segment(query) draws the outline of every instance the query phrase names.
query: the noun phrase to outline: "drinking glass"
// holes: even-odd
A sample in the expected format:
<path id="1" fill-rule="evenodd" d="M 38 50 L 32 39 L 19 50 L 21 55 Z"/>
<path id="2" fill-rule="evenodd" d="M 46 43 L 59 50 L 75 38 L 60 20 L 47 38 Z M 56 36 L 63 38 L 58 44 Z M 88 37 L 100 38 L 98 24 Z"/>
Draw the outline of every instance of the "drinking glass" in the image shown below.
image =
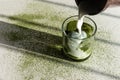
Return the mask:
<path id="1" fill-rule="evenodd" d="M 94 44 L 94 37 L 97 30 L 97 26 L 95 22 L 90 18 L 85 16 L 83 20 L 84 23 L 83 24 L 81 28 L 82 33 L 81 35 L 77 32 L 77 28 L 76 26 L 78 19 L 78 15 L 74 15 L 76 16 L 72 16 L 68 18 L 63 22 L 62 27 L 63 43 L 63 50 L 64 54 L 65 54 L 69 57 L 75 60 L 84 60 L 88 58 L 91 54 L 93 50 L 92 47 L 93 42 Z"/>

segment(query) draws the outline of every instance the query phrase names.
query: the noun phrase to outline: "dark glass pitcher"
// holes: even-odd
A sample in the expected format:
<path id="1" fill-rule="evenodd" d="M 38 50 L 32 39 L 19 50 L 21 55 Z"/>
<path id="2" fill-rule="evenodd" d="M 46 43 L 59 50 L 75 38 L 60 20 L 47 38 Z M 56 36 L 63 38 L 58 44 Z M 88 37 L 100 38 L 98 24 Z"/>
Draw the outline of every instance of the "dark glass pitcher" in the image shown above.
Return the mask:
<path id="1" fill-rule="evenodd" d="M 113 5 L 120 5 L 120 0 L 75 0 L 77 5 L 79 9 L 79 11 L 81 11 L 85 13 L 85 14 L 94 15 L 99 13 L 107 8 L 108 6 Z"/>

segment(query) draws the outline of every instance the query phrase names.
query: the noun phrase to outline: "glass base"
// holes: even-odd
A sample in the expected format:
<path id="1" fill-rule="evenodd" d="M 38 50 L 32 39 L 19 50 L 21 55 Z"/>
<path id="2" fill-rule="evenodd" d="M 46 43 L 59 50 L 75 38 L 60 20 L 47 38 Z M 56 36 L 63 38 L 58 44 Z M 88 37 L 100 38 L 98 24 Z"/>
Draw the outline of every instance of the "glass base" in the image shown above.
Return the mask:
<path id="1" fill-rule="evenodd" d="M 74 60 L 79 61 L 83 61 L 87 59 L 91 56 L 92 53 L 89 51 L 83 52 L 85 53 L 81 56 L 73 55 L 76 53 L 69 52 L 68 53 L 64 47 L 63 50 L 63 51 L 66 56 Z"/>

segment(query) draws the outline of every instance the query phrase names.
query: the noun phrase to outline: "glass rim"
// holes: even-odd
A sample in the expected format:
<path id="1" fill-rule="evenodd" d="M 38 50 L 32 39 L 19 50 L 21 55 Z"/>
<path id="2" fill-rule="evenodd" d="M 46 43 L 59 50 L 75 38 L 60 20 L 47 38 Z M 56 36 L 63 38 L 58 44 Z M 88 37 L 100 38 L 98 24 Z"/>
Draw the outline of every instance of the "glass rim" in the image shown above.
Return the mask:
<path id="1" fill-rule="evenodd" d="M 94 33 L 90 36 L 79 40 L 82 40 L 90 38 L 94 36 L 97 30 L 97 26 L 94 20 L 86 16 L 84 17 L 90 20 L 94 23 L 95 28 Z M 65 19 L 62 24 L 62 31 L 64 34 L 64 35 L 68 37 L 68 36 L 65 31 L 64 29 L 64 25 L 66 21 L 73 17 L 77 17 L 79 15 L 73 15 L 75 16 L 71 16 Z"/>

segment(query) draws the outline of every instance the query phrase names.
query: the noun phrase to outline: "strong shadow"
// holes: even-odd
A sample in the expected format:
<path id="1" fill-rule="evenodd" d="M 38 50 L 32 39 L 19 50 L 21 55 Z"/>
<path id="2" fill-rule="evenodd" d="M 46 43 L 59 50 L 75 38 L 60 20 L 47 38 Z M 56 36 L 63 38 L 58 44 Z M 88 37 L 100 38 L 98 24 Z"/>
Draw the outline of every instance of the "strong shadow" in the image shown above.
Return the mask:
<path id="1" fill-rule="evenodd" d="M 103 39 L 102 39 L 95 37 L 95 40 L 102 42 L 106 44 L 115 45 L 116 46 L 120 46 L 120 43 L 117 43 L 113 42 Z"/>
<path id="2" fill-rule="evenodd" d="M 56 61 L 57 63 L 61 63 L 66 65 L 64 66 L 69 66 L 74 67 L 80 70 L 81 69 L 92 72 L 93 73 L 97 73 L 95 74 L 102 75 L 108 77 L 117 79 L 119 80 L 120 78 L 119 76 L 117 76 L 107 73 L 100 71 L 98 71 L 89 67 L 84 66 L 80 65 L 77 64 L 79 63 L 74 63 L 70 61 L 72 59 L 70 59 L 65 56 L 64 55 L 61 50 L 61 49 L 62 48 L 57 46 L 61 46 L 62 42 L 62 37 L 60 37 L 46 33 L 33 30 L 31 29 L 21 27 L 23 26 L 19 26 L 12 24 L 11 24 L 4 22 L 0 22 L 0 43 L 4 44 L 18 48 L 24 49 L 30 51 L 37 52 L 38 54 L 49 55 L 44 57 L 45 58 L 49 59 L 47 60 Z M 50 58 L 52 57 L 56 57 L 54 58 Z M 52 56 L 50 57 L 47 56 Z M 54 59 L 57 58 L 59 59 Z M 61 60 L 62 59 L 64 60 Z"/>
<path id="3" fill-rule="evenodd" d="M 19 26 L 17 25 L 11 24 L 4 22 L 1 21 L 0 24 L 0 43 L 4 44 L 18 48 L 24 49 L 30 51 L 36 52 L 42 54 L 43 54 L 54 57 L 62 59 L 69 60 L 69 57 L 68 59 L 65 55 L 64 57 L 62 50 L 61 52 L 62 44 L 62 37 L 57 36 L 50 34 L 34 30 L 22 27 L 23 26 Z"/>
<path id="4" fill-rule="evenodd" d="M 102 75 L 107 77 L 114 78 L 120 80 L 120 76 L 116 76 L 111 74 L 96 70 L 92 68 L 80 65 L 80 66 L 77 65 L 71 62 L 67 62 L 71 59 L 69 59 L 66 57 L 64 55 L 61 50 L 61 47 L 58 46 L 61 46 L 62 42 L 62 37 L 60 37 L 46 33 L 33 30 L 25 28 L 21 27 L 23 26 L 18 26 L 16 25 L 3 22 L 0 22 L 0 43 L 12 46 L 19 48 L 25 49 L 28 50 L 35 52 L 39 52 L 37 53 L 50 56 L 57 58 L 63 59 L 66 61 L 62 61 L 58 59 L 58 60 L 53 58 L 45 57 L 49 60 L 54 61 L 65 64 L 66 65 L 77 68 L 78 69 L 82 69 L 86 71 L 90 71 L 99 75 Z M 20 21 L 24 23 L 33 24 L 31 25 L 36 25 L 40 26 L 44 28 L 48 28 L 52 29 L 50 28 L 57 30 L 56 28 L 52 28 L 52 26 L 47 26 L 43 24 L 33 22 L 24 20 L 25 19 L 21 19 L 13 17 L 2 15 L 0 15 L 2 17 L 8 18 L 12 20 L 16 20 Z M 55 2 L 53 2 L 45 0 L 38 0 L 40 1 L 50 3 L 55 5 L 64 6 L 70 8 L 77 9 L 76 7 L 68 5 Z M 105 40 L 97 39 L 100 41 L 107 43 L 112 43 Z M 120 45 L 116 43 L 115 43 L 113 44 Z M 113 15 L 108 15 L 111 16 Z"/>

